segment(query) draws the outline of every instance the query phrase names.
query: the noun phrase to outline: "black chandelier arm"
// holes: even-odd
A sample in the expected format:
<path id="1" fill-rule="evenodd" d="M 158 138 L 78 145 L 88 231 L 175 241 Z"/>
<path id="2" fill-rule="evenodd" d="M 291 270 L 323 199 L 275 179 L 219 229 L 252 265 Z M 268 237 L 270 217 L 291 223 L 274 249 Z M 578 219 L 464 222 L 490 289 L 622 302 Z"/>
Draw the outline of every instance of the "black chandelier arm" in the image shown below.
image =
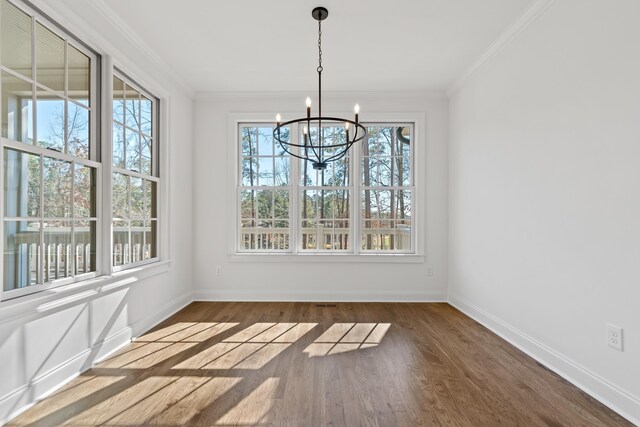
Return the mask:
<path id="1" fill-rule="evenodd" d="M 312 160 L 307 157 L 300 156 L 289 151 L 285 144 L 281 143 L 278 141 L 280 145 L 283 149 L 286 152 L 290 155 L 299 159 L 307 161 L 310 160 Z"/>
<path id="2" fill-rule="evenodd" d="M 354 143 L 362 139 L 362 138 L 358 140 L 354 140 L 348 144 L 347 148 L 340 152 L 326 159 L 325 158 L 325 162 L 329 162 L 339 160 L 348 154 L 349 150 Z"/>
<path id="3" fill-rule="evenodd" d="M 352 140 L 347 142 L 338 144 L 326 145 L 298 144 L 291 142 L 287 142 L 280 139 L 279 132 L 279 127 L 276 127 L 273 134 L 274 138 L 281 144 L 301 148 L 312 148 L 312 149 L 318 158 L 317 153 L 315 153 L 315 149 L 328 149 L 347 146 L 351 146 L 356 142 L 358 142 L 365 138 L 366 133 L 366 129 L 362 125 L 358 124 Z M 361 133 L 361 136 L 356 136 L 360 133 Z M 363 130 L 359 133 L 358 130 Z"/>
<path id="4" fill-rule="evenodd" d="M 305 157 L 300 156 L 292 152 L 287 148 L 295 145 L 294 144 L 290 144 L 285 142 L 280 139 L 280 127 L 278 127 L 274 129 L 273 136 L 276 141 L 277 141 L 284 151 L 290 155 L 303 160 L 310 160 L 308 153 L 308 145 L 296 145 L 295 146 L 305 148 Z M 315 150 L 312 150 L 319 162 L 320 159 Z M 276 137 L 276 130 L 278 134 Z"/>

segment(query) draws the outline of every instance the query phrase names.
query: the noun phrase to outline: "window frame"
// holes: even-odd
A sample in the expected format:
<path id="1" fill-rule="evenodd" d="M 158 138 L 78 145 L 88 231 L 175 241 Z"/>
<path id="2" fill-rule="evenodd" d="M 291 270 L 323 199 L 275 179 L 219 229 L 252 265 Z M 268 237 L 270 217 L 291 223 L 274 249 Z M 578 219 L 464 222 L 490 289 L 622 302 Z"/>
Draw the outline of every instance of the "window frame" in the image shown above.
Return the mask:
<path id="1" fill-rule="evenodd" d="M 162 168 L 160 163 L 162 139 L 159 131 L 160 125 L 161 108 L 164 102 L 158 96 L 154 95 L 117 66 L 113 66 L 110 73 L 106 73 L 105 79 L 109 79 L 111 89 L 105 97 L 107 102 L 110 106 L 108 120 L 109 124 L 107 132 L 109 136 L 107 145 L 110 151 L 109 164 L 105 169 L 109 171 L 109 177 L 110 183 L 108 221 L 110 231 L 107 239 L 110 243 L 108 251 L 110 272 L 115 273 L 134 268 L 156 263 L 162 260 L 160 243 L 161 227 L 161 187 L 162 181 L 160 172 Z M 142 220 L 155 221 L 156 225 L 155 246 L 156 256 L 151 258 L 125 264 L 113 265 L 113 211 L 112 207 L 113 195 L 113 188 L 112 183 L 114 172 L 127 176 L 155 182 L 156 186 L 156 194 L 155 205 L 156 219 L 148 218 Z M 152 141 L 151 150 L 151 175 L 113 166 L 113 125 L 117 122 L 113 121 L 113 80 L 117 77 L 152 102 L 152 112 L 151 117 L 152 121 L 151 134 Z M 130 207 L 131 186 L 129 186 L 128 198 Z M 127 218 L 128 222 L 139 221 L 139 219 Z M 125 123 L 121 123 L 126 130 L 131 128 Z M 131 242 L 131 232 L 129 232 L 129 242 Z M 107 179 L 106 172 L 103 179 Z M 126 147 L 126 140 L 123 141 Z M 142 136 L 142 132 L 137 132 Z"/>
<path id="2" fill-rule="evenodd" d="M 233 262 L 262 262 L 266 260 L 281 262 L 383 262 L 422 263 L 425 259 L 424 249 L 426 241 L 425 231 L 426 219 L 425 195 L 427 166 L 426 151 L 426 115 L 422 112 L 367 113 L 365 126 L 412 124 L 412 145 L 411 149 L 412 183 L 411 189 L 412 213 L 411 235 L 412 247 L 410 251 L 367 251 L 361 249 L 360 235 L 362 226 L 361 209 L 355 207 L 357 202 L 360 207 L 361 177 L 361 143 L 354 145 L 350 154 L 354 160 L 350 172 L 350 184 L 351 202 L 350 213 L 352 222 L 350 229 L 351 249 L 345 251 L 323 250 L 299 250 L 301 219 L 297 218 L 291 233 L 297 244 L 284 253 L 269 251 L 241 251 L 239 235 L 240 218 L 238 190 L 240 173 L 239 166 L 241 147 L 239 142 L 240 126 L 247 124 L 273 126 L 272 115 L 264 113 L 228 113 L 228 148 L 227 153 L 229 185 L 227 194 L 233 223 L 227 235 L 229 260 Z M 290 207 L 291 215 L 299 216 L 299 204 L 302 187 L 299 183 L 300 173 L 299 167 L 301 160 L 292 158 L 291 166 L 292 176 L 297 179 L 289 182 L 294 185 Z M 331 112 L 331 116 L 350 116 L 349 112 Z M 296 117 L 300 112 L 285 112 L 281 115 Z M 357 235 L 358 241 L 353 240 Z"/>
<path id="3" fill-rule="evenodd" d="M 49 221 L 71 221 L 71 238 L 73 243 L 75 221 L 84 220 L 96 222 L 95 241 L 96 250 L 95 263 L 95 271 L 76 275 L 15 289 L 5 290 L 4 285 L 0 286 L 0 301 L 16 298 L 71 284 L 93 279 L 103 274 L 104 265 L 99 254 L 104 238 L 102 231 L 104 219 L 101 214 L 100 203 L 103 196 L 102 178 L 103 174 L 103 167 L 100 157 L 102 141 L 100 137 L 100 116 L 103 107 L 100 86 L 101 56 L 72 34 L 37 10 L 24 3 L 11 0 L 5 0 L 31 18 L 31 77 L 25 76 L 0 64 L 0 70 L 30 84 L 32 89 L 33 115 L 32 129 L 34 142 L 38 140 L 37 129 L 37 97 L 38 91 L 57 96 L 65 102 L 64 132 L 66 138 L 69 103 L 76 104 L 89 111 L 89 155 L 87 159 L 25 142 L 0 137 L 0 145 L 2 160 L 0 164 L 0 188 L 4 189 L 4 150 L 9 149 L 40 157 L 40 166 L 41 170 L 39 182 L 40 194 L 40 211 L 38 217 L 4 217 L 4 193 L 0 200 L 0 212 L 2 216 L 2 226 L 0 226 L 0 248 L 4 251 L 4 223 L 8 221 L 44 222 Z M 67 218 L 45 217 L 43 210 L 43 172 L 42 167 L 44 157 L 70 162 L 76 164 L 90 167 L 96 169 L 96 191 L 95 196 L 96 216 L 84 218 L 71 217 Z M 37 22 L 63 40 L 65 44 L 65 54 L 64 91 L 54 90 L 37 81 L 37 71 L 35 37 Z M 69 94 L 68 49 L 69 44 L 90 59 L 89 107 L 71 99 Z M 38 248 L 38 276 L 44 272 L 44 248 L 41 243 Z M 0 276 L 4 277 L 4 257 L 0 263 Z M 44 244 L 44 228 L 40 227 L 40 242 Z M 4 114 L 0 102 L 0 117 Z M 39 283 L 45 277 L 38 277 Z"/>
<path id="4" fill-rule="evenodd" d="M 64 296 L 71 298 L 86 292 L 100 292 L 133 283 L 140 279 L 168 272 L 172 265 L 169 224 L 170 220 L 170 179 L 171 162 L 168 154 L 169 150 L 171 105 L 171 94 L 164 83 L 142 70 L 117 47 L 93 32 L 91 27 L 85 26 L 75 35 L 76 27 L 67 27 L 67 21 L 51 7 L 42 1 L 36 1 L 34 6 L 23 0 L 6 0 L 16 7 L 31 16 L 35 16 L 51 31 L 65 40 L 70 40 L 75 48 L 91 57 L 91 95 L 92 103 L 90 119 L 94 125 L 91 130 L 93 143 L 91 155 L 97 163 L 96 180 L 96 240 L 95 271 L 68 279 L 60 279 L 45 286 L 35 285 L 4 292 L 4 286 L 0 286 L 0 307 L 28 304 L 37 301 L 53 301 Z M 156 257 L 139 263 L 127 264 L 127 268 L 114 270 L 111 265 L 112 180 L 112 87 L 114 67 L 132 77 L 132 81 L 154 97 L 158 102 L 154 117 L 156 121 L 155 125 L 156 151 L 154 155 L 160 180 L 156 189 L 157 230 L 156 235 Z M 77 162 L 87 160 L 52 151 L 53 156 Z M 25 147 L 46 150 L 38 146 L 17 141 L 22 152 Z M 4 185 L 4 168 L 0 161 L 0 186 Z M 0 227 L 0 248 L 3 247 L 4 227 Z M 0 200 L 0 212 L 4 213 L 4 195 Z M 4 261 L 0 261 L 0 276 L 3 275 Z M 14 142 L 2 137 L 2 141 Z"/>
<path id="5" fill-rule="evenodd" d="M 293 210 L 292 206 L 294 185 L 293 180 L 294 176 L 293 163 L 291 156 L 288 155 L 278 156 L 274 154 L 270 156 L 261 156 L 259 152 L 257 156 L 250 156 L 258 159 L 258 164 L 257 171 L 259 174 L 259 158 L 264 157 L 273 159 L 274 169 L 274 177 L 275 175 L 275 158 L 280 157 L 289 158 L 289 185 L 285 186 L 267 185 L 258 185 L 248 186 L 242 185 L 242 171 L 240 166 L 243 156 L 240 148 L 238 151 L 235 182 L 236 192 L 236 205 L 237 219 L 235 228 L 237 232 L 236 236 L 238 253 L 264 253 L 265 251 L 259 252 L 255 250 L 241 248 L 242 234 L 242 229 L 241 224 L 244 219 L 241 214 L 242 210 L 242 199 L 241 195 L 242 191 L 255 191 L 266 190 L 270 191 L 285 190 L 289 191 L 288 217 L 289 229 L 289 249 L 274 249 L 268 250 L 268 253 L 275 253 L 288 254 L 295 242 L 294 237 L 294 229 L 296 228 L 293 223 L 292 214 Z M 241 138 L 241 130 L 243 127 L 252 128 L 268 127 L 273 124 L 263 122 L 247 122 L 238 124 L 237 131 L 238 138 Z M 276 221 L 275 215 L 269 220 Z M 251 220 L 257 220 L 257 217 Z"/>

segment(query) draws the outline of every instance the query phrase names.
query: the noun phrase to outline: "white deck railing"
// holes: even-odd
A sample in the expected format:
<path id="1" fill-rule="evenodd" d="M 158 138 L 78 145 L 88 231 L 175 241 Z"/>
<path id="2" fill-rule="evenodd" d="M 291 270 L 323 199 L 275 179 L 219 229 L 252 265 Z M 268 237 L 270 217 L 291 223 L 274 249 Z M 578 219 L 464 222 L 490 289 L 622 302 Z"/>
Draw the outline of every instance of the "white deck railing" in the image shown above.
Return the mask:
<path id="1" fill-rule="evenodd" d="M 240 232 L 241 244 L 242 249 L 249 250 L 289 250 L 290 230 L 265 227 L 253 227 L 251 228 L 242 228 Z M 350 230 L 346 228 L 334 228 L 319 226 L 315 228 L 301 228 L 302 242 L 306 242 L 306 249 L 348 249 L 349 235 Z M 409 226 L 399 226 L 395 228 L 373 228 L 363 229 L 363 239 L 371 239 L 371 249 L 394 250 L 411 250 L 411 230 Z"/>

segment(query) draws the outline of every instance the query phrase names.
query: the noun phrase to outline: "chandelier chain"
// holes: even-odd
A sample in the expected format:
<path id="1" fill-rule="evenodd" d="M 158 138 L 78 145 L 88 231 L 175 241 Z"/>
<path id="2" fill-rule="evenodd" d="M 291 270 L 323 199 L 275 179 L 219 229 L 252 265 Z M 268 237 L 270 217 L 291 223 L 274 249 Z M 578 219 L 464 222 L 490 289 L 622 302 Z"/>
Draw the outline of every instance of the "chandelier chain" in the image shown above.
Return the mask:
<path id="1" fill-rule="evenodd" d="M 318 36 L 319 34 L 318 43 L 318 51 L 319 53 L 318 64 L 317 72 L 320 73 L 323 71 L 322 62 L 322 45 L 321 47 L 322 36 L 321 21 L 318 21 Z"/>

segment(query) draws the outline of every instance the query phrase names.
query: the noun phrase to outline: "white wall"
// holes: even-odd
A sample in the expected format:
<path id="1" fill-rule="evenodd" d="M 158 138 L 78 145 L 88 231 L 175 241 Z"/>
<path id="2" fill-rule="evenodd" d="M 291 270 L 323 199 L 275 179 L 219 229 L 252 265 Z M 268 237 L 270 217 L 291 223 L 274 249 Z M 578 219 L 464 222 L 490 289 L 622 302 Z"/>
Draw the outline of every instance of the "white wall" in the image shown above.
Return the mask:
<path id="1" fill-rule="evenodd" d="M 485 323 L 637 422 L 640 418 L 640 27 L 640 3 L 636 0 L 557 0 L 513 41 L 463 83 L 451 98 L 449 287 L 451 302 Z M 624 327 L 625 348 L 623 353 L 606 346 L 605 322 Z"/>
<path id="2" fill-rule="evenodd" d="M 199 195 L 194 201 L 195 277 L 196 299 L 283 300 L 441 300 L 446 298 L 447 280 L 447 198 L 446 194 L 448 121 L 448 103 L 442 95 L 408 94 L 399 96 L 343 93 L 327 95 L 323 101 L 324 110 L 349 111 L 356 100 L 362 107 L 361 118 L 366 121 L 367 113 L 419 113 L 426 117 L 426 139 L 419 141 L 424 158 L 416 164 L 426 172 L 426 182 L 421 183 L 421 201 L 426 203 L 426 226 L 419 237 L 426 243 L 426 261 L 415 263 L 307 262 L 240 262 L 229 257 L 229 229 L 235 227 L 236 221 L 227 202 L 227 189 L 234 184 L 229 176 L 228 150 L 234 135 L 229 135 L 228 122 L 231 113 L 254 113 L 274 117 L 276 112 L 304 112 L 304 94 L 271 94 L 203 96 L 196 100 L 196 143 L 194 157 L 194 192 Z M 216 277 L 213 270 L 216 265 L 222 266 L 222 275 Z M 426 277 L 427 264 L 433 267 L 434 276 Z"/>
<path id="3" fill-rule="evenodd" d="M 124 70 L 130 73 L 150 90 L 157 88 L 168 96 L 171 108 L 170 124 L 169 170 L 163 173 L 170 178 L 170 217 L 164 225 L 170 228 L 169 238 L 171 263 L 150 271 L 133 274 L 127 282 L 100 288 L 86 287 L 80 292 L 68 286 L 59 294 L 52 292 L 33 295 L 0 304 L 0 420 L 0 424 L 35 401 L 45 393 L 91 365 L 91 363 L 142 332 L 191 300 L 192 274 L 192 185 L 193 105 L 190 93 L 170 76 L 158 72 L 151 74 L 141 71 L 160 69 L 112 25 L 107 17 L 90 7 L 89 2 L 74 3 L 73 11 L 65 8 L 63 2 L 55 2 L 55 10 L 43 2 L 37 2 L 48 12 L 102 53 L 110 53 Z"/>

